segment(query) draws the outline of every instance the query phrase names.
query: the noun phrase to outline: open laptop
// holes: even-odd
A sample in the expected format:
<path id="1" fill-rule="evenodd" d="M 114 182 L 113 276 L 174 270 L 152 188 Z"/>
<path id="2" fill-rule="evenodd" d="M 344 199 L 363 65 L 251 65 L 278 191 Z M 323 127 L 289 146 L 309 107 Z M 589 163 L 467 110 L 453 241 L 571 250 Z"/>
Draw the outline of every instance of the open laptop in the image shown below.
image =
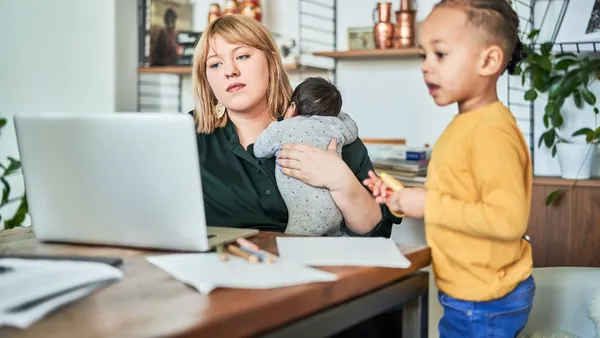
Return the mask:
<path id="1" fill-rule="evenodd" d="M 239 237 L 249 237 L 257 234 L 258 230 L 221 227 L 207 227 L 205 216 L 195 128 L 192 117 L 188 114 L 142 113 L 83 113 L 79 114 L 57 113 L 35 113 L 14 115 L 15 128 L 33 229 L 38 240 L 181 251 L 211 251 L 217 244 L 232 242 Z"/>

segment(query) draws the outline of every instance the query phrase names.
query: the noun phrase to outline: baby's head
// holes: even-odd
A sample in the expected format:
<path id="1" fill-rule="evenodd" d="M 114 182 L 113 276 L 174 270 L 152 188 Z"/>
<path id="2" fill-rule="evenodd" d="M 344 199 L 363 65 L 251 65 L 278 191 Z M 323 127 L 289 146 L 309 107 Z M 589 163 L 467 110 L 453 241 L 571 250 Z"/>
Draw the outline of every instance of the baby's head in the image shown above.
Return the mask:
<path id="1" fill-rule="evenodd" d="M 320 77 L 310 77 L 298 85 L 293 92 L 290 103 L 285 114 L 285 118 L 290 118 L 296 116 L 338 116 L 341 110 L 342 104 L 342 98 L 340 93 L 336 87 L 329 81 Z"/>
<path id="2" fill-rule="evenodd" d="M 421 25 L 419 36 L 419 43 L 424 52 L 422 67 L 424 78 L 431 94 L 438 105 L 443 106 L 457 102 L 461 103 L 488 90 L 494 90 L 498 78 L 506 70 L 512 73 L 521 59 L 522 47 L 518 34 L 519 19 L 508 0 L 441 0 Z"/>

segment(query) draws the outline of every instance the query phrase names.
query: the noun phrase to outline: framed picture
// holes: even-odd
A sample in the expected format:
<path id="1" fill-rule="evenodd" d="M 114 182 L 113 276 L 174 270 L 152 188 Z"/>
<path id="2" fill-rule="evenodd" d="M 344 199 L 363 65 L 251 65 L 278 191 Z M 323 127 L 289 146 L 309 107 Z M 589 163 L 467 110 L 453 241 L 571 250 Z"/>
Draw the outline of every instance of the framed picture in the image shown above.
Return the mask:
<path id="1" fill-rule="evenodd" d="M 348 30 L 348 50 L 360 50 L 375 49 L 373 34 L 373 27 L 349 27 Z"/>

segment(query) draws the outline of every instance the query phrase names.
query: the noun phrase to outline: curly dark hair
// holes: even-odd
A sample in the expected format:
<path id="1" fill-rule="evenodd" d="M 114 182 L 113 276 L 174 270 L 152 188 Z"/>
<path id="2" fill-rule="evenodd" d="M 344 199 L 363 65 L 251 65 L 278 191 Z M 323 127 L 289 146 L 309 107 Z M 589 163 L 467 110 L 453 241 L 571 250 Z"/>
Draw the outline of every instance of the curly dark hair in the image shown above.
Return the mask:
<path id="1" fill-rule="evenodd" d="M 467 16 L 468 23 L 482 31 L 486 39 L 490 43 L 497 43 L 502 47 L 504 54 L 510 56 L 506 63 L 506 70 L 508 70 L 509 74 L 513 74 L 517 65 L 523 58 L 523 46 L 519 37 L 519 19 L 518 15 L 508 0 L 442 0 L 434 7 L 451 6 L 463 8 Z"/>

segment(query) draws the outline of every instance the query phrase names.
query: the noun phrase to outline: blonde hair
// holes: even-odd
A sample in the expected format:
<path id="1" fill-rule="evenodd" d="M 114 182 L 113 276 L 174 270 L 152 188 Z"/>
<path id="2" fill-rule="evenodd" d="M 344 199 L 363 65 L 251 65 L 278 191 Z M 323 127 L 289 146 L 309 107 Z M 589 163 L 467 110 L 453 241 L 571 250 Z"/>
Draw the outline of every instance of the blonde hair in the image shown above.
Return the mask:
<path id="1" fill-rule="evenodd" d="M 196 103 L 194 111 L 194 119 L 199 133 L 211 133 L 217 128 L 225 126 L 227 121 L 227 113 L 219 119 L 214 111 L 218 102 L 208 82 L 206 74 L 206 60 L 212 44 L 217 35 L 232 44 L 240 44 L 262 51 L 266 58 L 269 70 L 269 81 L 266 93 L 267 99 L 268 113 L 275 119 L 283 113 L 289 102 L 292 92 L 291 84 L 284 69 L 278 49 L 269 31 L 260 23 L 253 18 L 241 15 L 228 15 L 211 22 L 205 29 L 194 51 L 192 74 L 192 81 Z"/>

